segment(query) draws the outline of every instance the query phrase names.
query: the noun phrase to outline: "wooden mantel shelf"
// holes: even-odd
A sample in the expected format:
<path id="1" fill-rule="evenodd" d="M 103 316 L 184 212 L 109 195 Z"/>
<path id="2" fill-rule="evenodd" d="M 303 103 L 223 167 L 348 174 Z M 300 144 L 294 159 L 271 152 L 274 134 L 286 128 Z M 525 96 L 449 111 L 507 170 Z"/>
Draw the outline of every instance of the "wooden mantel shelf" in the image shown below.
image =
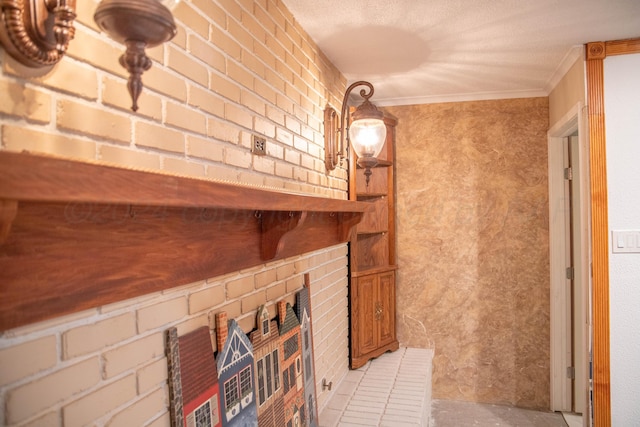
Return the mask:
<path id="1" fill-rule="evenodd" d="M 0 331 L 6 329 L 194 282 L 348 241 L 353 226 L 360 221 L 365 206 L 361 203 L 168 175 L 23 153 L 0 152 L 0 321 Z"/>

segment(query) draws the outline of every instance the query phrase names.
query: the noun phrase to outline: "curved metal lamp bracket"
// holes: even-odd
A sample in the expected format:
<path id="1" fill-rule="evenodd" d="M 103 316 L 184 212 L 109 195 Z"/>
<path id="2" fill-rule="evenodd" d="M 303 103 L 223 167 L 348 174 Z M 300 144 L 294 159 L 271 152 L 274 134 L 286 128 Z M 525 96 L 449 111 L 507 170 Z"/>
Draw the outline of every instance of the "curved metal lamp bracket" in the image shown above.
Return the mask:
<path id="1" fill-rule="evenodd" d="M 76 17 L 75 8 L 75 0 L 0 0 L 0 42 L 8 53 L 19 62 L 29 67 L 36 68 L 54 65 L 62 58 L 75 34 L 73 23 Z"/>
<path id="2" fill-rule="evenodd" d="M 353 89 L 359 86 L 368 86 L 368 92 L 365 88 L 360 90 L 359 95 L 365 100 L 359 108 L 365 105 L 370 104 L 369 99 L 373 96 L 374 90 L 372 83 L 364 81 L 357 81 L 348 87 L 343 98 L 340 117 L 332 106 L 327 106 L 324 111 L 325 151 L 325 167 L 330 171 L 335 169 L 342 161 L 346 156 L 345 138 L 348 146 L 349 142 L 348 130 L 350 119 L 349 121 L 348 99 Z"/>
<path id="3" fill-rule="evenodd" d="M 329 106 L 327 106 L 324 111 L 324 127 L 325 149 L 325 166 L 327 170 L 334 170 L 340 163 L 342 159 L 342 145 L 340 136 L 337 134 L 341 132 L 339 122 L 340 117 L 335 109 Z"/>

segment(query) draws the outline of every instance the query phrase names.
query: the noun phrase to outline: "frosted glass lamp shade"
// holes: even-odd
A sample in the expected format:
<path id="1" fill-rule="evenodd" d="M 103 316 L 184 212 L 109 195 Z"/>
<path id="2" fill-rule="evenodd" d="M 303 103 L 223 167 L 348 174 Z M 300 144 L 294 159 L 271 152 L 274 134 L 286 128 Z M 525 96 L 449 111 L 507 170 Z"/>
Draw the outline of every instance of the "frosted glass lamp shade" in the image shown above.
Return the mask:
<path id="1" fill-rule="evenodd" d="M 379 155 L 384 145 L 386 137 L 386 127 L 384 121 L 380 119 L 365 118 L 353 121 L 349 129 L 349 138 L 354 150 L 359 158 L 374 158 Z"/>

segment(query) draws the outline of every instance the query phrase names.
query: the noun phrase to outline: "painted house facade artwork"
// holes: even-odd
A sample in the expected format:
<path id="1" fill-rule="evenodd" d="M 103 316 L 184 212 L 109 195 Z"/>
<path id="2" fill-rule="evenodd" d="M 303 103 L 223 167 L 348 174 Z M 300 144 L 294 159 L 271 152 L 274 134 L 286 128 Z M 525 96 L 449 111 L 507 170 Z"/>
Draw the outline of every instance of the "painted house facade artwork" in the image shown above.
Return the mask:
<path id="1" fill-rule="evenodd" d="M 305 412 L 304 389 L 302 371 L 302 361 L 300 328 L 300 324 L 291 305 L 281 300 L 278 304 L 278 312 L 279 330 L 283 363 L 282 362 L 285 425 L 287 427 L 306 426 Z"/>
<path id="2" fill-rule="evenodd" d="M 177 328 L 171 328 L 167 334 L 169 373 L 169 382 L 171 390 L 171 412 L 172 427 L 217 427 L 221 426 L 219 391 L 217 368 L 208 327 L 201 327 L 178 338 Z"/>
<path id="3" fill-rule="evenodd" d="M 166 351 L 168 363 L 172 427 L 214 427 L 223 426 L 246 427 L 319 427 L 316 398 L 308 275 L 305 275 L 305 289 L 297 293 L 295 307 L 284 301 L 277 302 L 277 318 L 272 318 L 266 305 L 259 306 L 256 315 L 256 328 L 246 335 L 234 319 L 229 320 L 225 311 L 215 314 L 217 354 L 213 350 L 211 330 L 206 325 L 179 337 L 175 326 L 167 331 Z"/>
<path id="4" fill-rule="evenodd" d="M 222 422 L 222 426 L 247 427 L 258 426 L 257 415 L 254 392 L 254 359 L 253 350 L 250 340 L 234 320 L 228 321 L 226 312 L 216 313 L 216 338 L 218 353 L 216 359 L 219 379 Z"/>
<path id="5" fill-rule="evenodd" d="M 255 362 L 256 384 L 256 396 L 259 427 L 279 427 L 284 425 L 284 401 L 282 384 L 280 338 L 277 322 L 271 319 L 268 310 L 264 304 L 257 311 L 257 328 L 249 334 L 253 349 Z"/>
<path id="6" fill-rule="evenodd" d="M 318 418 L 316 394 L 315 381 L 315 373 L 313 347 L 313 335 L 311 319 L 310 285 L 309 274 L 305 274 L 304 287 L 296 295 L 296 302 L 294 309 L 300 323 L 302 344 L 303 377 L 304 383 L 304 393 L 306 408 L 306 419 L 308 427 L 318 427 Z"/>

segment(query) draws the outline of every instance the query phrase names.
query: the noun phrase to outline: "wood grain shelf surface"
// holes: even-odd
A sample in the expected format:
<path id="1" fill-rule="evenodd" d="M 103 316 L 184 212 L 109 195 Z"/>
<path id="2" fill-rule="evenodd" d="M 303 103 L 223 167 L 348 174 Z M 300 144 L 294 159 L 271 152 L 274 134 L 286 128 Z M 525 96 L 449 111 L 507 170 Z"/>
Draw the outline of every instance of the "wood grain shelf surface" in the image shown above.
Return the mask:
<path id="1" fill-rule="evenodd" d="M 0 330 L 7 329 L 179 286 L 319 249 L 348 241 L 353 227 L 359 222 L 366 207 L 365 203 L 224 183 L 30 154 L 0 151 Z"/>
<path id="2" fill-rule="evenodd" d="M 360 200 L 364 201 L 376 199 L 386 197 L 388 193 L 384 193 L 380 192 L 382 193 L 361 193 L 357 194 L 357 199 Z"/>
<path id="3" fill-rule="evenodd" d="M 388 160 L 384 160 L 378 159 L 377 164 L 372 168 L 377 168 L 388 167 L 393 166 L 393 162 Z M 358 163 L 356 167 L 359 169 L 362 169 L 362 165 L 361 167 Z"/>

